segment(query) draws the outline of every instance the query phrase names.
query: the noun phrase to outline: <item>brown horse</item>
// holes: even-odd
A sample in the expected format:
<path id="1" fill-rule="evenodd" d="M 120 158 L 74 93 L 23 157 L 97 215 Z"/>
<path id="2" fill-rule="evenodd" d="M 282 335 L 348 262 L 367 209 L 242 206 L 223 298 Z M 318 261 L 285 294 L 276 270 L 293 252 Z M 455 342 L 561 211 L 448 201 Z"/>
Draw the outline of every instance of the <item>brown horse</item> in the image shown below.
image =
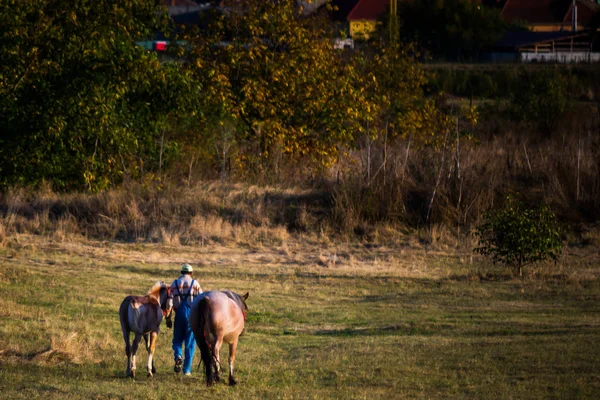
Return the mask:
<path id="1" fill-rule="evenodd" d="M 229 386 L 237 383 L 234 377 L 234 364 L 238 339 L 244 329 L 247 309 L 246 301 L 249 295 L 247 292 L 244 297 L 229 291 L 212 291 L 201 293 L 193 303 L 190 318 L 190 324 L 201 352 L 201 356 L 205 369 L 207 386 L 211 386 L 216 381 L 220 381 L 220 357 L 219 352 L 224 341 L 229 344 Z"/>
<path id="2" fill-rule="evenodd" d="M 153 361 L 153 355 L 155 350 L 160 323 L 165 315 L 168 319 L 172 311 L 173 302 L 169 287 L 162 281 L 154 284 L 146 296 L 127 296 L 120 305 L 119 313 L 122 332 L 125 343 L 125 351 L 128 359 L 127 364 L 126 375 L 135 378 L 136 368 L 136 355 L 139 343 L 143 336 L 148 353 L 147 372 L 147 376 L 150 377 L 156 372 Z M 134 332 L 135 337 L 130 347 L 130 332 Z"/>

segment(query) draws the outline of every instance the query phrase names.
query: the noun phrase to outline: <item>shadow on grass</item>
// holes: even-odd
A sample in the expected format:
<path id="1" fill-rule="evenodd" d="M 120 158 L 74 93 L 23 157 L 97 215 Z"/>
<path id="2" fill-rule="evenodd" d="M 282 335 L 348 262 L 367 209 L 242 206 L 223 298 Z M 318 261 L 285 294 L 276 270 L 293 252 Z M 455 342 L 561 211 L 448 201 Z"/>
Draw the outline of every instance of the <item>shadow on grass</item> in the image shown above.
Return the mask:
<path id="1" fill-rule="evenodd" d="M 161 278 L 162 276 L 167 275 L 171 272 L 170 276 L 175 274 L 171 271 L 167 271 L 163 269 L 159 268 L 146 268 L 138 267 L 131 265 L 119 265 L 112 267 L 116 270 L 121 271 L 126 271 L 134 274 L 138 274 L 156 277 L 156 280 L 163 280 L 167 278 Z"/>
<path id="2" fill-rule="evenodd" d="M 314 334 L 318 336 L 347 337 L 370 336 L 433 336 L 456 337 L 484 338 L 491 337 L 556 337 L 593 336 L 597 335 L 597 327 L 592 325 L 576 325 L 547 329 L 541 328 L 514 326 L 516 325 L 507 326 L 499 324 L 495 324 L 487 330 L 467 329 L 459 329 L 453 325 L 444 324 L 437 326 L 422 326 L 406 324 L 402 325 L 395 325 L 372 328 L 352 328 L 321 330 L 316 331 Z"/>
<path id="3" fill-rule="evenodd" d="M 116 368 L 114 364 L 107 362 L 77 364 L 66 360 L 60 360 L 60 361 L 49 359 L 44 362 L 39 362 L 39 355 L 44 352 L 21 353 L 13 351 L 11 352 L 5 352 L 1 355 L 8 357 L 3 360 L 0 357 L 0 368 L 6 373 L 18 376 L 33 376 L 37 377 L 52 376 L 59 376 L 65 380 L 73 381 L 81 379 L 108 382 L 117 381 L 124 382 L 128 381 L 141 383 L 152 382 L 159 382 L 165 380 L 172 380 L 174 375 L 172 369 L 167 365 L 162 365 L 152 377 L 147 377 L 146 372 L 145 365 L 138 365 L 136 378 L 126 377 L 123 362 L 123 370 Z M 197 380 L 197 377 L 186 377 L 186 381 Z M 31 382 L 29 379 L 27 383 L 27 388 L 31 389 Z M 19 382 L 14 382 L 17 387 Z"/>
<path id="4" fill-rule="evenodd" d="M 315 335 L 320 336 L 348 337 L 361 336 L 374 336 L 391 335 L 389 334 L 406 336 L 415 335 L 422 335 L 424 332 L 415 330 L 409 326 L 395 325 L 389 326 L 375 328 L 351 328 L 337 329 L 319 330 L 315 332 Z"/>

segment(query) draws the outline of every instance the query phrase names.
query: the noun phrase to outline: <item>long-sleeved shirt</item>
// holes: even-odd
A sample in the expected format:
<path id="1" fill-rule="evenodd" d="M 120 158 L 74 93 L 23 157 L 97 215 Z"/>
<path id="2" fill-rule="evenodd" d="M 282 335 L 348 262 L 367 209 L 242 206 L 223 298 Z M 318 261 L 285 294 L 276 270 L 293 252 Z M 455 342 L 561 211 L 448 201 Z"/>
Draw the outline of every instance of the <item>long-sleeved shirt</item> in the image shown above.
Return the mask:
<path id="1" fill-rule="evenodd" d="M 197 280 L 193 279 L 190 275 L 184 274 L 172 282 L 170 289 L 173 296 L 173 306 L 175 309 L 179 308 L 182 300 L 179 295 L 180 293 L 185 300 L 190 305 L 198 294 L 202 293 L 201 287 Z M 193 280 L 194 284 L 190 293 L 190 287 Z M 189 292 L 190 295 L 186 296 Z M 177 287 L 179 290 L 178 292 Z"/>

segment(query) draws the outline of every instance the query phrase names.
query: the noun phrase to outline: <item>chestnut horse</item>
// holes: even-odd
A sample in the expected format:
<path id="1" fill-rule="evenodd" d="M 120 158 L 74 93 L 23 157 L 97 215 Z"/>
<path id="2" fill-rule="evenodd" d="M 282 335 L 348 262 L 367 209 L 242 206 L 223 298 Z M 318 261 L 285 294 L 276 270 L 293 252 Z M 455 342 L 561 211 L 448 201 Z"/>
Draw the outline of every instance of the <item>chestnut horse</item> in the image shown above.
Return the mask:
<path id="1" fill-rule="evenodd" d="M 237 383 L 234 377 L 234 364 L 238 339 L 244 330 L 247 310 L 246 300 L 250 294 L 246 293 L 243 297 L 230 291 L 211 291 L 200 294 L 193 303 L 190 318 L 190 325 L 194 333 L 195 338 L 201 352 L 201 358 L 205 368 L 207 386 L 211 386 L 215 381 L 219 382 L 221 366 L 219 353 L 223 342 L 229 343 L 229 385 L 233 386 Z"/>
<path id="2" fill-rule="evenodd" d="M 148 353 L 147 370 L 147 376 L 151 377 L 156 371 L 153 360 L 153 355 L 155 350 L 160 323 L 165 315 L 168 319 L 172 311 L 173 302 L 169 287 L 162 281 L 154 284 L 146 296 L 127 296 L 122 302 L 120 306 L 119 313 L 122 332 L 125 343 L 125 350 L 127 357 L 127 364 L 126 375 L 135 378 L 136 368 L 136 355 L 139 343 L 143 336 Z M 130 347 L 130 332 L 134 332 L 135 337 Z"/>

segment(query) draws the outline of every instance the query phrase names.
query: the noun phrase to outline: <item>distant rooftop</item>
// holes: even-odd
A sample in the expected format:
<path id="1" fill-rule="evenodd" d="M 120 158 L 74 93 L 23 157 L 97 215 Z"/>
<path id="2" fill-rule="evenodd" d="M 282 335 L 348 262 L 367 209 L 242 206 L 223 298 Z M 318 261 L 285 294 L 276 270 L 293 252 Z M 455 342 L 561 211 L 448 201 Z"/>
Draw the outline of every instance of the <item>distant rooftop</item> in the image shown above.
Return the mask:
<path id="1" fill-rule="evenodd" d="M 531 24 L 570 24 L 571 18 L 572 0 L 505 0 L 501 13 L 502 18 L 510 23 L 523 22 Z M 591 1 L 587 0 L 577 0 L 578 20 L 578 24 L 588 25 L 594 16 L 600 9 L 598 5 Z"/>
<path id="2" fill-rule="evenodd" d="M 389 0 L 359 0 L 349 14 L 347 18 L 349 21 L 356 20 L 377 20 L 379 16 L 383 14 L 387 11 Z"/>

